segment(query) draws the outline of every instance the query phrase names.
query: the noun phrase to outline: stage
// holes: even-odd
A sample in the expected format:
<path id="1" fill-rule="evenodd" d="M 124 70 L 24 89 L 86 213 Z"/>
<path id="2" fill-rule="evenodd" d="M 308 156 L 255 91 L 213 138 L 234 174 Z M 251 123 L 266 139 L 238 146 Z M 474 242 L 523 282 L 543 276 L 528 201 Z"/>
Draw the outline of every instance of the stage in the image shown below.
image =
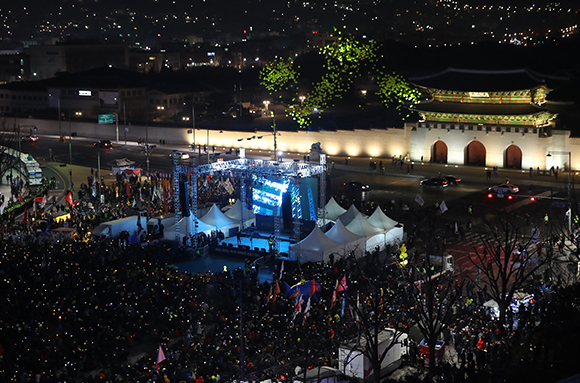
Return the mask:
<path id="1" fill-rule="evenodd" d="M 269 253 L 269 237 L 274 235 L 275 233 L 255 230 L 251 231 L 246 230 L 240 237 L 238 243 L 238 237 L 234 236 L 220 241 L 219 246 L 230 249 L 240 249 L 257 254 L 253 258 L 261 257 L 264 253 Z M 288 254 L 290 243 L 290 236 L 280 232 L 279 241 L 279 252 Z M 229 251 L 230 254 L 234 255 L 234 252 Z"/>

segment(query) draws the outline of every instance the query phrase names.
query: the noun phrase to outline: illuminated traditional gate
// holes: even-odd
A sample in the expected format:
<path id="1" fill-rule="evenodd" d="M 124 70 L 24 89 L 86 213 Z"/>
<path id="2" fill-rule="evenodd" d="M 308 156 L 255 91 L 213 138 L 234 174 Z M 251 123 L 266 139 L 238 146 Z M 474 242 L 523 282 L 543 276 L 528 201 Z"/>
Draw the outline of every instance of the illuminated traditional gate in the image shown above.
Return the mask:
<path id="1" fill-rule="evenodd" d="M 473 141 L 465 148 L 465 164 L 475 166 L 485 166 L 486 162 L 486 150 L 484 146 L 481 142 L 477 141 Z"/>
<path id="2" fill-rule="evenodd" d="M 435 142 L 432 148 L 432 162 L 435 163 L 442 163 L 446 164 L 447 162 L 448 148 L 446 144 L 442 141 L 441 142 L 440 140 Z"/>
<path id="3" fill-rule="evenodd" d="M 522 151 L 518 146 L 514 145 L 510 145 L 505 151 L 504 156 L 504 167 L 507 168 L 521 169 L 522 165 Z"/>

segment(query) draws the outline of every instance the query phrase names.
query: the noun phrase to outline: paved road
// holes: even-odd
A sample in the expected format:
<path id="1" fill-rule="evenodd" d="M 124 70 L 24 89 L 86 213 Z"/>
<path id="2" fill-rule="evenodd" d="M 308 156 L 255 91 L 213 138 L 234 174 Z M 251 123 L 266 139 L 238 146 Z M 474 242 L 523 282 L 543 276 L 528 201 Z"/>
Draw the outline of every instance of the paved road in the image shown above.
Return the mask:
<path id="1" fill-rule="evenodd" d="M 567 177 L 560 177 L 557 181 L 551 176 L 530 176 L 528 172 L 518 170 L 502 169 L 488 181 L 485 176 L 486 168 L 414 162 L 411 172 L 407 173 L 407 165 L 401 167 L 393 164 L 391 159 L 367 158 L 351 158 L 346 166 L 344 156 L 329 159 L 331 166 L 328 182 L 331 186 L 330 193 L 340 199 L 344 193 L 347 205 L 353 202 L 360 208 L 367 201 L 373 201 L 380 206 L 387 207 L 395 199 L 395 204 L 390 214 L 395 218 L 403 221 L 410 216 L 404 205 L 413 210 L 421 208 L 414 200 L 417 194 L 425 201 L 425 206 L 433 206 L 437 203 L 445 202 L 449 210 L 442 215 L 442 220 L 450 222 L 466 222 L 468 206 L 472 206 L 475 216 L 488 212 L 494 212 L 511 207 L 516 212 L 526 211 L 533 215 L 533 219 L 540 221 L 546 212 L 561 216 L 561 209 L 552 207 L 552 201 L 547 197 L 566 198 Z M 102 168 L 111 169 L 106 164 L 112 160 L 125 157 L 135 161 L 136 165 L 146 169 L 147 157 L 142 147 L 135 142 L 119 142 L 114 149 L 98 149 L 93 146 L 94 138 L 73 138 L 71 142 L 61 143 L 56 136 L 42 136 L 38 142 L 22 142 L 22 150 L 31 153 L 43 164 L 50 164 L 49 148 L 52 149 L 54 160 L 53 166 L 60 175 L 64 186 L 70 183 L 69 171 L 73 170 L 73 182 L 77 185 L 85 181 L 90 169 L 97 169 L 99 153 Z M 150 169 L 156 171 L 171 172 L 172 161 L 169 155 L 174 150 L 188 151 L 187 146 L 157 145 L 150 155 Z M 487 187 L 504 182 L 508 176 L 512 183 L 520 187 L 521 191 L 514 200 L 487 197 Z M 443 189 L 420 187 L 420 179 L 437 175 L 440 171 L 444 175 L 450 174 L 463 178 L 459 186 L 451 186 Z M 369 192 L 351 191 L 344 190 L 343 183 L 354 180 L 369 184 L 371 188 Z M 383 162 L 385 169 L 384 173 L 371 170 L 369 165 L 371 161 Z M 543 193 L 545 198 L 533 204 L 521 204 L 524 199 Z M 284 160 L 302 160 L 304 154 L 300 153 L 285 154 Z M 248 157 L 267 158 L 267 153 L 247 152 Z M 236 155 L 224 155 L 223 148 L 219 148 L 224 159 L 233 159 Z M 206 162 L 207 155 L 202 152 L 201 161 Z M 108 175 L 108 171 L 101 174 Z"/>

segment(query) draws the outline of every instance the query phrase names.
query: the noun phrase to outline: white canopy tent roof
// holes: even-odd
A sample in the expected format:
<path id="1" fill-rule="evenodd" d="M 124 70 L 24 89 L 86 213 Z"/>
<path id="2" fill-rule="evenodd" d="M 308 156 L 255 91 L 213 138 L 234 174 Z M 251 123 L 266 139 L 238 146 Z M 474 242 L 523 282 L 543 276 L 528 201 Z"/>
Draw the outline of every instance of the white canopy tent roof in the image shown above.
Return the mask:
<path id="1" fill-rule="evenodd" d="M 326 236 L 335 241 L 342 243 L 344 246 L 344 253 L 345 255 L 352 251 L 357 255 L 363 255 L 365 247 L 365 237 L 360 236 L 353 233 L 346 229 L 340 220 L 337 220 L 333 227 L 326 232 Z"/>
<path id="2" fill-rule="evenodd" d="M 329 262 L 329 255 L 333 253 L 342 256 L 344 253 L 344 246 L 342 243 L 332 240 L 323 233 L 318 226 L 315 226 L 312 232 L 305 238 L 296 244 L 290 246 L 289 250 L 295 254 L 298 261 L 302 263 L 309 262 Z"/>
<path id="3" fill-rule="evenodd" d="M 337 216 L 337 220 L 341 220 L 342 223 L 346 226 L 348 226 L 353 219 L 360 213 L 353 203 L 347 211 L 338 217 Z"/>
<path id="4" fill-rule="evenodd" d="M 367 219 L 359 212 L 346 227 L 349 231 L 357 235 L 368 238 L 377 234 L 385 233 L 385 230 L 381 228 L 376 227 L 369 223 Z"/>
<path id="5" fill-rule="evenodd" d="M 364 240 L 364 237 L 355 234 L 350 231 L 344 226 L 339 219 L 332 228 L 326 232 L 326 236 L 333 240 L 344 244 L 355 241 Z"/>
<path id="6" fill-rule="evenodd" d="M 232 225 L 236 225 L 239 223 L 232 219 L 228 217 L 218 209 L 215 203 L 210 209 L 204 216 L 200 218 L 201 221 L 213 227 L 218 229 L 227 226 Z"/>
<path id="7" fill-rule="evenodd" d="M 198 219 L 208 225 L 213 227 L 214 230 L 220 230 L 224 234 L 226 238 L 230 236 L 230 229 L 236 228 L 240 228 L 240 222 L 232 219 L 228 217 L 218 209 L 215 203 L 210 209 L 207 214 Z"/>
<path id="8" fill-rule="evenodd" d="M 224 213 L 225 216 L 236 221 L 241 221 L 242 217 L 242 205 L 241 200 L 238 199 L 232 207 Z M 251 209 L 246 209 L 244 216 L 246 222 L 253 220 L 255 221 L 255 216 L 252 211 Z"/>
<path id="9" fill-rule="evenodd" d="M 399 223 L 385 215 L 380 206 L 378 206 L 373 213 L 368 219 L 369 223 L 374 226 L 385 230 L 389 230 L 396 226 Z"/>
<path id="10" fill-rule="evenodd" d="M 332 196 L 325 207 L 326 213 L 325 218 L 329 219 L 330 220 L 335 221 L 339 218 L 338 217 L 347 212 L 347 210 L 340 206 Z"/>
<path id="11" fill-rule="evenodd" d="M 216 230 L 215 226 L 211 226 L 197 219 L 191 213 L 189 217 L 182 217 L 179 222 L 180 224 L 180 239 L 187 235 L 193 234 L 194 225 L 197 221 L 197 233 L 204 233 L 209 234 L 213 231 Z M 164 231 L 164 238 L 173 240 L 175 237 L 175 220 L 171 225 L 167 225 Z"/>

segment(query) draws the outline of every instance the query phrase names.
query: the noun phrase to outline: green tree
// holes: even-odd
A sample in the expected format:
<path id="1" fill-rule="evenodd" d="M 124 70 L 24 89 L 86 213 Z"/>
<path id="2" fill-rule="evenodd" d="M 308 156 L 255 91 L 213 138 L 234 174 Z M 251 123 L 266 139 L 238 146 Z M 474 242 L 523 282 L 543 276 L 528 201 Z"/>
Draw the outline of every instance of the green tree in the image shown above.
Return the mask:
<path id="1" fill-rule="evenodd" d="M 365 76 L 374 80 L 379 89 L 376 93 L 387 107 L 395 106 L 401 112 L 403 104 L 414 103 L 418 100 L 419 92 L 414 88 L 401 76 L 386 71 L 379 63 L 376 55 L 380 45 L 375 41 L 359 41 L 350 35 L 343 35 L 338 31 L 338 39 L 334 44 L 328 45 L 320 49 L 320 53 L 326 58 L 322 75 L 307 88 L 300 85 L 298 81 L 301 77 L 299 66 L 295 66 L 292 60 L 280 59 L 265 66 L 260 73 L 261 84 L 276 98 L 283 98 L 282 93 L 289 94 L 289 105 L 286 111 L 288 117 L 292 118 L 302 129 L 309 126 L 315 111 L 333 107 L 336 101 L 342 99 L 353 86 L 357 80 Z"/>

